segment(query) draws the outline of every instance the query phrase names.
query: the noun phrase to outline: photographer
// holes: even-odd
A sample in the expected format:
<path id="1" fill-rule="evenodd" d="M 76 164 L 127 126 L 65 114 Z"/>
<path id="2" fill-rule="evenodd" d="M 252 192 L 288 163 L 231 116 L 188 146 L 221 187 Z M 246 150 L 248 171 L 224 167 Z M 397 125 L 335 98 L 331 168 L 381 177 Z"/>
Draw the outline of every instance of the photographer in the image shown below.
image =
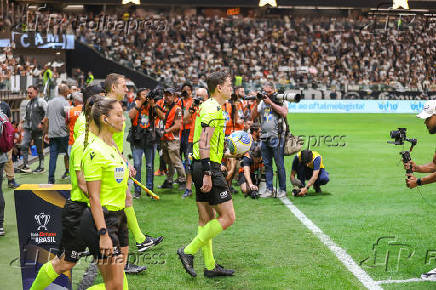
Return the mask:
<path id="1" fill-rule="evenodd" d="M 329 175 L 324 166 L 323 162 L 322 157 L 318 152 L 309 150 L 304 150 L 297 153 L 292 164 L 292 169 L 290 179 L 292 184 L 298 188 L 296 192 L 298 196 L 302 196 L 306 195 L 309 188 L 313 185 L 314 189 L 317 194 L 321 192 L 320 186 L 329 183 Z M 294 178 L 296 174 L 298 179 Z M 306 184 L 305 180 L 308 180 L 307 185 Z"/>
<path id="2" fill-rule="evenodd" d="M 239 170 L 238 184 L 239 184 L 243 193 L 247 196 L 254 198 L 258 198 L 259 196 L 260 171 L 263 166 L 261 154 L 260 142 L 259 141 L 260 129 L 257 124 L 253 124 L 250 130 L 253 138 L 253 143 L 250 151 L 246 153 L 243 157 L 241 161 L 241 166 Z"/>
<path id="3" fill-rule="evenodd" d="M 192 85 L 189 83 L 184 83 L 181 88 L 181 95 L 177 103 L 177 104 L 181 109 L 183 118 L 183 122 L 182 127 L 180 139 L 180 156 L 184 155 L 184 164 L 186 168 L 188 161 L 188 140 L 191 128 L 191 119 L 187 116 L 188 110 L 191 106 L 193 101 L 192 96 Z M 186 123 L 185 121 L 186 118 Z"/>
<path id="4" fill-rule="evenodd" d="M 192 196 L 192 180 L 191 167 L 192 163 L 188 155 L 193 153 L 193 142 L 195 123 L 196 119 L 199 115 L 199 107 L 201 103 L 209 98 L 207 89 L 203 88 L 198 88 L 196 91 L 196 95 L 193 100 L 192 104 L 186 112 L 183 121 L 184 124 L 191 120 L 191 128 L 188 140 L 188 148 L 187 152 L 188 154 L 187 163 L 185 168 L 186 174 L 186 187 L 185 192 L 182 197 L 183 199 Z"/>
<path id="5" fill-rule="evenodd" d="M 146 165 L 146 187 L 151 190 L 153 190 L 154 166 L 155 146 L 156 139 L 155 124 L 155 120 L 157 116 L 153 108 L 155 104 L 153 98 L 146 98 L 150 90 L 143 88 L 138 90 L 134 105 L 129 112 L 129 117 L 131 120 L 132 125 L 127 138 L 131 145 L 131 149 L 134 161 L 134 166 L 136 170 L 135 178 L 141 183 L 141 178 L 142 156 L 145 155 Z M 141 195 L 141 188 L 135 184 L 135 198 L 139 198 Z"/>
<path id="6" fill-rule="evenodd" d="M 158 105 L 154 107 L 160 119 L 163 120 L 163 136 L 161 139 L 161 146 L 163 153 L 163 157 L 168 166 L 168 173 L 167 178 L 161 186 L 160 188 L 173 188 L 173 178 L 176 168 L 178 175 L 178 180 L 176 181 L 179 185 L 179 189 L 185 189 L 186 177 L 185 170 L 180 157 L 180 131 L 182 127 L 182 113 L 181 108 L 176 104 L 175 90 L 171 88 L 164 89 L 165 114 Z"/>
<path id="7" fill-rule="evenodd" d="M 260 114 L 261 128 L 261 143 L 262 159 L 264 162 L 266 174 L 266 181 L 267 187 L 265 195 L 269 196 L 273 196 L 273 174 L 272 159 L 274 158 L 278 172 L 279 189 L 277 197 L 286 197 L 286 174 L 284 164 L 284 120 L 287 116 L 288 111 L 286 106 L 282 104 L 274 103 L 271 98 L 275 99 L 275 85 L 271 82 L 266 82 L 263 88 L 265 93 L 263 96 L 263 101 L 257 100 L 259 106 L 254 106 L 252 114 L 252 120 L 255 120 Z"/>
<path id="8" fill-rule="evenodd" d="M 422 178 L 417 178 L 411 174 L 407 174 L 406 184 L 408 188 L 412 189 L 416 187 L 436 182 L 436 153 L 435 153 L 432 161 L 426 164 L 420 165 L 416 165 L 416 163 L 412 161 L 404 164 L 404 169 L 412 169 L 413 172 L 424 173 L 431 173 Z M 425 120 L 425 124 L 430 134 L 436 134 L 436 100 L 428 100 L 424 105 L 424 109 L 417 117 Z M 436 281 L 436 268 L 421 275 L 421 279 L 426 280 L 432 281 Z"/>
<path id="9" fill-rule="evenodd" d="M 244 120 L 239 118 L 239 113 L 237 112 L 241 111 L 242 113 L 242 105 L 237 95 L 232 93 L 231 98 L 231 99 L 221 106 L 227 120 L 226 124 L 226 128 L 225 135 L 227 136 L 231 134 L 233 132 L 238 130 L 242 130 L 244 125 L 243 126 Z"/>

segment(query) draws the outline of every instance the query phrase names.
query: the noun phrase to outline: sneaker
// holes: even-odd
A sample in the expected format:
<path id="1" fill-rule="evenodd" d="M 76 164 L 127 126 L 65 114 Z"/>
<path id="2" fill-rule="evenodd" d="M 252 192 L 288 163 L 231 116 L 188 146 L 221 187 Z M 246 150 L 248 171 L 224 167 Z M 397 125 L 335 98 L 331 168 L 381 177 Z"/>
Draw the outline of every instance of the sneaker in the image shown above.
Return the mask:
<path id="1" fill-rule="evenodd" d="M 139 252 L 143 252 L 148 249 L 152 247 L 156 246 L 164 240 L 163 236 L 160 236 L 156 238 L 154 238 L 151 236 L 146 235 L 146 238 L 144 242 L 140 243 L 136 243 L 136 244 L 138 251 Z"/>
<path id="2" fill-rule="evenodd" d="M 183 184 L 179 184 L 178 186 L 178 190 L 185 191 L 186 189 L 186 185 L 184 182 Z"/>
<path id="3" fill-rule="evenodd" d="M 135 192 L 134 194 L 134 198 L 137 199 L 139 199 L 141 196 L 141 192 Z"/>
<path id="4" fill-rule="evenodd" d="M 35 170 L 32 171 L 35 173 L 44 173 L 45 171 L 43 167 L 38 166 Z"/>
<path id="5" fill-rule="evenodd" d="M 165 175 L 165 171 L 162 171 L 159 169 L 155 171 L 154 174 L 156 176 L 161 176 Z"/>
<path id="6" fill-rule="evenodd" d="M 192 196 L 192 190 L 185 189 L 185 193 L 182 195 L 182 199 L 184 199 L 188 197 Z"/>
<path id="7" fill-rule="evenodd" d="M 66 172 L 62 175 L 61 179 L 65 179 L 69 177 L 70 175 L 71 174 L 67 171 L 64 171 Z"/>
<path id="8" fill-rule="evenodd" d="M 277 194 L 277 198 L 282 198 L 287 196 L 287 192 L 284 190 L 282 190 L 280 189 Z"/>
<path id="9" fill-rule="evenodd" d="M 28 165 L 27 164 L 20 169 L 22 173 L 32 173 L 32 171 Z"/>
<path id="10" fill-rule="evenodd" d="M 2 227 L 0 227 L 0 236 L 4 236 L 5 234 L 4 228 Z"/>
<path id="11" fill-rule="evenodd" d="M 273 191 L 269 189 L 267 189 L 258 196 L 261 198 L 265 198 L 272 197 L 273 195 Z"/>
<path id="12" fill-rule="evenodd" d="M 428 272 L 421 275 L 421 279 L 428 281 L 436 281 L 436 268 Z"/>
<path id="13" fill-rule="evenodd" d="M 321 191 L 322 193 L 321 188 L 319 184 L 314 184 L 313 187 L 316 193 L 321 193 Z"/>
<path id="14" fill-rule="evenodd" d="M 16 184 L 15 179 L 12 179 L 8 181 L 8 187 L 14 189 L 18 188 L 18 187 L 21 185 L 17 183 Z"/>
<path id="15" fill-rule="evenodd" d="M 185 254 L 184 251 L 184 247 L 182 247 L 177 250 L 177 255 L 178 253 L 181 262 L 183 266 L 187 273 L 191 275 L 192 277 L 196 277 L 197 275 L 194 269 L 194 256 L 190 254 Z"/>
<path id="16" fill-rule="evenodd" d="M 221 276 L 233 276 L 235 270 L 225 269 L 221 266 L 222 265 L 216 264 L 214 269 L 212 270 L 210 270 L 204 269 L 204 276 L 210 278 Z"/>
<path id="17" fill-rule="evenodd" d="M 173 188 L 173 183 L 168 181 L 169 180 L 165 180 L 164 182 L 159 188 L 165 189 L 166 188 Z"/>
<path id="18" fill-rule="evenodd" d="M 127 274 L 138 274 L 146 270 L 147 269 L 146 266 L 140 266 L 127 262 L 125 266 L 124 271 Z"/>

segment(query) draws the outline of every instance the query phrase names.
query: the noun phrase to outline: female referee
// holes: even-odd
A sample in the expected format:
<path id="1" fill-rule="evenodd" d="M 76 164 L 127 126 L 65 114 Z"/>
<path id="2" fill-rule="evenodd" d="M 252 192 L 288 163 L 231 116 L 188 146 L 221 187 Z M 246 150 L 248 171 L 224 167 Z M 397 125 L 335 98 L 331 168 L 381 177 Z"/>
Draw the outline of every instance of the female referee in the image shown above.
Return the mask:
<path id="1" fill-rule="evenodd" d="M 96 127 L 96 135 L 88 146 L 89 136 L 89 129 L 86 125 L 84 145 L 85 149 L 82 160 L 82 167 L 88 190 L 90 208 L 85 210 L 81 223 L 81 231 L 84 240 L 87 244 L 91 253 L 98 259 L 98 266 L 107 289 L 123 289 L 123 284 L 127 284 L 127 279 L 123 279 L 123 270 L 128 254 L 128 232 L 126 216 L 124 212 L 128 177 L 129 171 L 113 140 L 112 135 L 123 130 L 124 115 L 121 104 L 117 100 L 106 98 L 96 100 L 91 111 L 91 117 Z"/>
<path id="2" fill-rule="evenodd" d="M 76 139 L 71 151 L 70 158 L 70 172 L 72 189 L 70 198 L 66 202 L 62 212 L 62 237 L 58 256 L 44 264 L 39 271 L 37 276 L 32 285 L 31 290 L 41 290 L 47 287 L 61 274 L 72 269 L 76 264 L 80 258 L 80 254 L 86 250 L 86 246 L 83 241 L 79 230 L 81 219 L 83 212 L 87 207 L 88 199 L 88 192 L 81 167 L 81 163 L 84 146 L 84 134 Z M 90 114 L 91 109 L 96 99 L 104 97 L 97 95 L 90 97 L 85 95 L 87 100 L 85 100 L 84 113 Z M 94 139 L 93 134 L 90 134 L 89 139 Z"/>

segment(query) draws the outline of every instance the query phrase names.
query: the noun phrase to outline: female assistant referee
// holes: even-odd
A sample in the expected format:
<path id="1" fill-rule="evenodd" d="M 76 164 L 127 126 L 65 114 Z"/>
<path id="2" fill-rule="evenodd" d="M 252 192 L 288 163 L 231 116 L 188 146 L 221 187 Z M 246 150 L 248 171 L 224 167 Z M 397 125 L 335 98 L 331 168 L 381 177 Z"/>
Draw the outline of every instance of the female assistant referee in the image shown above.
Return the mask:
<path id="1" fill-rule="evenodd" d="M 84 240 L 87 244 L 91 253 L 98 259 L 98 266 L 107 289 L 123 289 L 127 289 L 127 279 L 123 279 L 124 267 L 128 254 L 128 232 L 126 216 L 124 212 L 128 177 L 129 171 L 113 140 L 112 135 L 123 130 L 124 115 L 121 104 L 116 100 L 108 98 L 97 99 L 92 108 L 90 116 L 96 127 L 96 135 L 91 142 L 89 138 L 89 129 L 86 125 L 84 145 L 85 149 L 82 160 L 82 167 L 87 186 L 89 197 L 89 208 L 85 210 L 81 223 L 81 232 Z M 87 125 L 91 122 L 88 117 Z"/>

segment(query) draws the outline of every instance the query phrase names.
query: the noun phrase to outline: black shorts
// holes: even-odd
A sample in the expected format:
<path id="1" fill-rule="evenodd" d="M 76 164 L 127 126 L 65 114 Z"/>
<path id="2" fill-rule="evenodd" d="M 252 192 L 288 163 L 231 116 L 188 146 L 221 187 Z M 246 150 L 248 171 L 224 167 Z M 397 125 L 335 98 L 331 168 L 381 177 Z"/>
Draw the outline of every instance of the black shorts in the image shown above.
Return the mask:
<path id="1" fill-rule="evenodd" d="M 59 258 L 65 253 L 65 260 L 69 262 L 77 263 L 80 258 L 80 254 L 86 250 L 86 245 L 81 237 L 80 230 L 80 224 L 82 216 L 84 211 L 87 207 L 87 203 L 78 202 L 69 200 L 68 198 L 62 211 L 62 236 L 60 246 L 60 250 L 58 253 Z"/>
<path id="2" fill-rule="evenodd" d="M 196 190 L 196 202 L 207 202 L 211 205 L 215 205 L 226 202 L 233 199 L 228 186 L 227 182 L 223 174 L 220 169 L 220 164 L 211 162 L 212 182 L 212 188 L 210 192 L 204 193 L 200 189 L 203 185 L 203 178 L 204 176 L 201 162 L 194 160 L 192 164 L 192 179 L 194 183 Z"/>
<path id="3" fill-rule="evenodd" d="M 113 244 L 113 257 L 121 254 L 120 248 L 128 246 L 129 242 L 127 220 L 124 210 L 116 211 L 109 211 L 103 207 L 103 211 L 106 224 L 106 228 Z M 88 247 L 91 254 L 98 259 L 103 259 L 107 257 L 101 256 L 99 241 L 100 243 L 100 238 L 98 234 L 90 208 L 86 208 L 84 212 L 81 222 L 80 228 L 83 239 Z"/>
<path id="4" fill-rule="evenodd" d="M 191 174 L 192 170 L 192 160 L 193 159 L 187 158 L 187 163 L 186 161 L 185 168 L 186 174 Z M 187 152 L 188 156 L 193 153 L 193 143 L 188 143 L 187 150 Z M 192 158 L 192 156 L 190 157 Z"/>

